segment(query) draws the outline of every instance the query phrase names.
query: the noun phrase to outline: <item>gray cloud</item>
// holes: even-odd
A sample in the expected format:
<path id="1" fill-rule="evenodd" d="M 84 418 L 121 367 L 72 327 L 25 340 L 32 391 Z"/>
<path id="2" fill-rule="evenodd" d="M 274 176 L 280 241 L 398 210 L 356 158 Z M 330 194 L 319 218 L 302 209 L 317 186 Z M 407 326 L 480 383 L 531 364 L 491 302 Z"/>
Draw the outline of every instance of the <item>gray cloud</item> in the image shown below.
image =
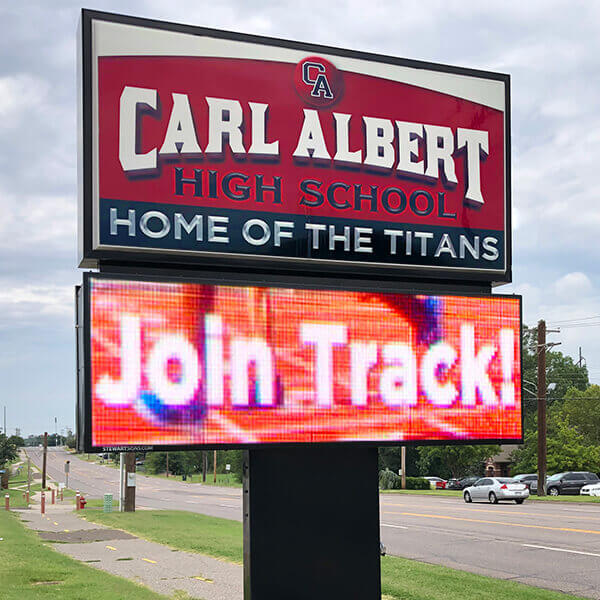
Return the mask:
<path id="1" fill-rule="evenodd" d="M 525 319 L 531 324 L 541 317 L 557 320 L 599 313 L 600 245 L 597 240 L 600 218 L 595 169 L 600 150 L 600 79 L 600 41 L 598 37 L 600 5 L 589 2 L 508 2 L 492 4 L 470 1 L 431 1 L 421 5 L 379 0 L 365 2 L 183 1 L 171 6 L 156 0 L 141 2 L 98 2 L 94 8 L 186 23 L 313 42 L 418 59 L 507 72 L 512 76 L 513 129 L 514 283 L 497 291 L 524 293 Z M 28 433 L 52 427 L 54 415 L 63 426 L 74 422 L 72 287 L 81 278 L 76 269 L 76 138 L 75 33 L 80 11 L 76 2 L 31 2 L 0 7 L 0 203 L 0 374 L 11 427 L 22 426 Z M 564 330 L 561 349 L 575 355 L 580 344 L 591 368 L 600 376 L 600 345 L 594 328 Z"/>

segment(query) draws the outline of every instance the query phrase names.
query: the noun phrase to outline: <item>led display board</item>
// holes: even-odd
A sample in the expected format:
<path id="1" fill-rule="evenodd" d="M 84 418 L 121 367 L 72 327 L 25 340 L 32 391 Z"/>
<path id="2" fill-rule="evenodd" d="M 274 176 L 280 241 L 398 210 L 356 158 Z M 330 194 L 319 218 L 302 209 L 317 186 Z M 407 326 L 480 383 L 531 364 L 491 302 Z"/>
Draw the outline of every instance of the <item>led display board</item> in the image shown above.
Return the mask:
<path id="1" fill-rule="evenodd" d="M 511 280 L 509 76 L 319 46 L 93 12 L 83 10 L 81 48 L 81 92 L 80 265 L 88 268 L 103 260 L 210 264 L 361 273 L 368 275 L 459 278 L 504 283 Z"/>
<path id="2" fill-rule="evenodd" d="M 84 349 L 86 357 L 84 434 L 87 451 L 134 448 L 251 447 L 258 444 L 364 442 L 373 444 L 427 442 L 519 441 L 522 435 L 521 394 L 520 298 L 512 296 L 478 297 L 319 289 L 218 285 L 208 283 L 120 278 L 116 276 L 85 274 L 83 303 Z"/>

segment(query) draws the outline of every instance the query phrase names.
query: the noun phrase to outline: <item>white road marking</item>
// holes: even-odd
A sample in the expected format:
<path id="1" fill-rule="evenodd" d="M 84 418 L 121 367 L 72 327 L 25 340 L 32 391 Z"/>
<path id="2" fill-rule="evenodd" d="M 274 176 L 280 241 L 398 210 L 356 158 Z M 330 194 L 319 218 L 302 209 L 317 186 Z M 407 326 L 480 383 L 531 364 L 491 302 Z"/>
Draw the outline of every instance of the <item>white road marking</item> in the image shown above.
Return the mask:
<path id="1" fill-rule="evenodd" d="M 568 553 L 598 557 L 600 557 L 600 554 L 574 550 L 539 545 L 527 544 L 522 544 L 522 546 L 527 547 L 547 550 Z"/>
<path id="2" fill-rule="evenodd" d="M 408 529 L 408 527 L 404 526 L 397 525 L 391 524 L 381 523 L 380 525 L 383 527 L 387 527 L 401 529 Z"/>

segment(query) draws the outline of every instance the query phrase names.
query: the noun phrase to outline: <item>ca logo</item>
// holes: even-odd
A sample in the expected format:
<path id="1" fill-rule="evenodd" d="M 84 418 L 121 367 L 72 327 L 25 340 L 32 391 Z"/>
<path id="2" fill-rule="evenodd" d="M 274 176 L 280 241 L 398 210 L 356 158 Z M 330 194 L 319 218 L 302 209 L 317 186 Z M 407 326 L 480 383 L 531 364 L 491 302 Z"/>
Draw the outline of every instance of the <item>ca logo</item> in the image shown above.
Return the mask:
<path id="1" fill-rule="evenodd" d="M 342 81 L 341 74 L 332 63 L 322 57 L 311 56 L 300 61 L 296 67 L 295 74 L 295 79 L 296 89 L 301 98 L 308 104 L 317 107 L 323 107 L 328 106 L 338 101 L 342 95 Z"/>
<path id="2" fill-rule="evenodd" d="M 302 66 L 302 79 L 305 84 L 312 85 L 311 97 L 322 97 L 328 99 L 333 99 L 333 94 L 328 80 L 326 74 L 326 67 L 319 63 L 306 61 Z"/>

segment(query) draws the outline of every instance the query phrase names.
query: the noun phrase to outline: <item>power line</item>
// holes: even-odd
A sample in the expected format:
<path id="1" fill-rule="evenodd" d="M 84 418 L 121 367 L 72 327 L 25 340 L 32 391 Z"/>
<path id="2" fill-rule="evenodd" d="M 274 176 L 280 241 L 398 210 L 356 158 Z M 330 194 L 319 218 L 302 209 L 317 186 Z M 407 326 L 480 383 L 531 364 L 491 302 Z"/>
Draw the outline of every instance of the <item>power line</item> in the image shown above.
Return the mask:
<path id="1" fill-rule="evenodd" d="M 595 315 L 591 316 L 585 317 L 571 319 L 561 320 L 549 321 L 549 323 L 556 324 L 563 323 L 567 323 L 577 321 L 594 320 L 592 319 L 600 318 L 600 315 Z"/>

